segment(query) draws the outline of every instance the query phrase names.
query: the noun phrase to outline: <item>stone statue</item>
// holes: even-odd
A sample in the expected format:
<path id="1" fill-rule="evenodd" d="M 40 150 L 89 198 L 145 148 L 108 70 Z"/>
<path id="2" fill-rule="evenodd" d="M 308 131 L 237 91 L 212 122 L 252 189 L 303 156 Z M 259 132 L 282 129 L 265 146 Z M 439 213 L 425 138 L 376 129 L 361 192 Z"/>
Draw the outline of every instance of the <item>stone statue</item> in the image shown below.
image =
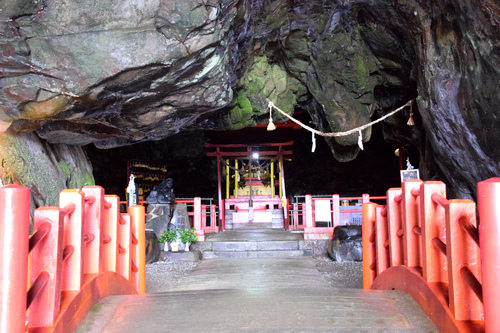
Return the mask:
<path id="1" fill-rule="evenodd" d="M 146 200 L 146 204 L 174 204 L 176 200 L 175 199 L 175 195 L 173 189 L 173 179 L 169 178 L 162 182 L 153 189 L 149 195 Z"/>

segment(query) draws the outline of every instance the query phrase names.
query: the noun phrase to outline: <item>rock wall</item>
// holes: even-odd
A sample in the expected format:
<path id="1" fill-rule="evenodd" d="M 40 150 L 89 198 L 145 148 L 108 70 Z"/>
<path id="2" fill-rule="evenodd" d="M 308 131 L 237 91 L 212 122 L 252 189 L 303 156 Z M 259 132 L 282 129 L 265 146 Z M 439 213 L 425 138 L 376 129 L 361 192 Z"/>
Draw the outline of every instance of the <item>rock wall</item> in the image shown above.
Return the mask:
<path id="1" fill-rule="evenodd" d="M 306 1 L 260 0 L 129 0 L 77 1 L 55 0 L 4 0 L 0 6 L 0 131 L 9 131 L 22 140 L 38 136 L 50 144 L 85 145 L 91 143 L 102 149 L 164 138 L 185 130 L 202 129 L 235 129 L 266 122 L 268 98 L 290 115 L 297 107 L 306 110 L 313 120 L 313 126 L 325 132 L 344 131 L 367 123 L 412 100 L 413 104 L 383 123 L 386 140 L 403 144 L 406 150 L 418 150 L 422 179 L 442 179 L 450 185 L 451 197 L 475 197 L 475 182 L 499 174 L 500 151 L 496 147 L 500 142 L 498 109 L 500 105 L 500 93 L 497 88 L 500 78 L 500 7 L 495 0 L 310 0 Z M 340 161 L 351 161 L 358 155 L 357 134 L 327 140 L 333 155 Z M 370 141 L 371 129 L 363 130 L 363 141 Z M 416 126 L 407 126 L 410 113 L 414 114 Z M 277 121 L 284 117 L 273 114 Z"/>
<path id="2" fill-rule="evenodd" d="M 4 133 L 0 138 L 0 158 L 1 162 L 0 179 L 2 184 L 18 184 L 31 188 L 31 209 L 41 206 L 59 206 L 59 192 L 67 188 L 81 188 L 87 185 L 95 185 L 91 165 L 82 147 L 54 144 L 49 144 L 40 138 L 34 133 L 22 133 L 18 134 Z"/>

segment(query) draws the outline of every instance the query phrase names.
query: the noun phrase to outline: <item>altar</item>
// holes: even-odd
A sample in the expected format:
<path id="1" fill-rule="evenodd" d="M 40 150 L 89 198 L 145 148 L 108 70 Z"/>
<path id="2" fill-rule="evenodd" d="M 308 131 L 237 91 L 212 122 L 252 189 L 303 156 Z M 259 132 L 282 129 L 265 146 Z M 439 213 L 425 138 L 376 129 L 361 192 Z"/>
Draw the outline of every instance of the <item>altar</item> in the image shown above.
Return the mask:
<path id="1" fill-rule="evenodd" d="M 259 144 L 216 144 L 206 143 L 205 147 L 211 151 L 207 152 L 207 156 L 217 157 L 218 173 L 218 184 L 219 206 L 223 205 L 224 209 L 220 211 L 225 221 L 226 229 L 232 229 L 251 224 L 255 227 L 283 229 L 287 211 L 284 167 L 283 162 L 285 157 L 291 157 L 293 141 L 288 142 Z M 225 196 L 222 187 L 223 182 L 225 186 Z"/>

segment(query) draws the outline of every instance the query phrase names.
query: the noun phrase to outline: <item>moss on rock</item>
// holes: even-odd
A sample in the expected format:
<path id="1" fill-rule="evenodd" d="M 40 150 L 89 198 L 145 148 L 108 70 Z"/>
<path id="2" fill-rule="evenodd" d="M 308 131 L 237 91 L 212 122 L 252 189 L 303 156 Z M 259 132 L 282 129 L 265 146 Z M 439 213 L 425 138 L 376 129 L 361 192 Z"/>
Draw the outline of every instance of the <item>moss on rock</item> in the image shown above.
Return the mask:
<path id="1" fill-rule="evenodd" d="M 258 123 L 258 118 L 268 112 L 268 100 L 270 100 L 281 109 L 287 113 L 292 115 L 297 100 L 296 93 L 303 94 L 308 90 L 296 79 L 292 77 L 279 65 L 275 63 L 270 63 L 266 56 L 254 57 L 252 65 L 246 71 L 240 82 L 242 89 L 235 101 L 235 105 L 230 113 L 231 119 L 231 129 L 238 129 Z M 284 116 L 275 113 L 274 116 L 277 121 L 284 120 Z"/>
<path id="2" fill-rule="evenodd" d="M 81 146 L 51 145 L 43 141 L 35 133 L 25 134 L 11 134 L 3 133 L 0 138 L 0 158 L 2 162 L 0 170 L 0 177 L 3 184 L 17 184 L 31 188 L 32 209 L 41 206 L 58 206 L 60 192 L 66 188 L 80 188 L 86 185 L 94 185 L 94 179 L 91 165 Z"/>

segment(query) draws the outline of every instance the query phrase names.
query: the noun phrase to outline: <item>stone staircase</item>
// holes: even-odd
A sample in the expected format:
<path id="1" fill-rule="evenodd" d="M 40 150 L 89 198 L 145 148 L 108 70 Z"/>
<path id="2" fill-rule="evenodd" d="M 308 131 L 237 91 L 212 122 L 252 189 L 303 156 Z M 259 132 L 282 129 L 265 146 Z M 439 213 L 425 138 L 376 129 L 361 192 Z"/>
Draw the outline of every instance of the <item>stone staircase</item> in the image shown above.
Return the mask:
<path id="1" fill-rule="evenodd" d="M 286 257 L 309 256 L 313 254 L 311 243 L 304 241 L 303 234 L 298 232 L 294 232 L 261 227 L 260 224 L 246 224 L 246 229 L 229 230 L 219 233 L 206 235 L 205 241 L 193 243 L 192 249 L 201 251 L 203 258 L 225 258 L 258 257 Z"/>

